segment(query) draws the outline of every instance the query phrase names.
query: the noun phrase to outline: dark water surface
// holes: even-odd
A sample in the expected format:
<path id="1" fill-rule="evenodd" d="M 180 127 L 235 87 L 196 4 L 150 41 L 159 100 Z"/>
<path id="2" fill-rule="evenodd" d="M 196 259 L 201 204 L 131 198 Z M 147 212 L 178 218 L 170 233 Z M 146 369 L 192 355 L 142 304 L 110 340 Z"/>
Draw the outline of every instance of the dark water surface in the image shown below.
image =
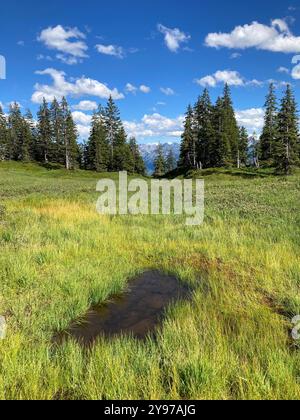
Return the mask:
<path id="1" fill-rule="evenodd" d="M 91 308 L 84 317 L 72 325 L 68 330 L 55 340 L 60 342 L 68 337 L 73 337 L 83 345 L 91 345 L 100 336 L 108 338 L 112 338 L 121 335 L 127 335 L 132 336 L 138 339 L 144 339 L 148 334 L 153 333 L 162 322 L 166 310 L 171 304 L 191 297 L 191 289 L 178 280 L 176 277 L 164 274 L 158 271 L 149 271 L 144 273 L 129 283 L 128 291 L 121 296 L 113 298 L 110 303 L 97 307 Z"/>

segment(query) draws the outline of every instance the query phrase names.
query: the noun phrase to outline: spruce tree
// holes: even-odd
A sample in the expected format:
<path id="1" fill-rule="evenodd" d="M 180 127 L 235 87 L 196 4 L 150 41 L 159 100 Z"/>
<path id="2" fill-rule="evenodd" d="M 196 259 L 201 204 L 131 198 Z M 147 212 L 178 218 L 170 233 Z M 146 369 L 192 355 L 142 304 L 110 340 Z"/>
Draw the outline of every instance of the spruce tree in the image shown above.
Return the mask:
<path id="1" fill-rule="evenodd" d="M 38 160 L 46 164 L 49 163 L 51 155 L 52 149 L 52 129 L 51 125 L 50 112 L 48 106 L 48 104 L 44 98 L 41 106 L 38 112 L 38 123 L 37 127 L 38 139 Z"/>
<path id="2" fill-rule="evenodd" d="M 212 167 L 222 167 L 227 166 L 231 155 L 230 140 L 225 133 L 224 128 L 224 121 L 225 117 L 224 108 L 224 103 L 223 99 L 219 97 L 213 109 L 213 113 L 212 117 L 214 132 L 211 151 L 210 156 L 210 162 Z"/>
<path id="3" fill-rule="evenodd" d="M 19 104 L 15 102 L 15 103 L 11 104 L 10 107 L 8 122 L 9 122 L 9 133 L 10 149 L 9 153 L 10 155 L 10 159 L 18 161 L 22 160 L 23 152 L 24 154 L 23 145 L 23 139 L 24 123 Z"/>
<path id="4" fill-rule="evenodd" d="M 284 96 L 281 102 L 281 107 L 278 116 L 278 135 L 275 144 L 274 157 L 276 167 L 279 172 L 286 174 L 291 174 L 293 167 L 299 164 L 299 138 L 298 123 L 297 106 L 291 86 L 288 85 Z"/>
<path id="5" fill-rule="evenodd" d="M 225 142 L 228 149 L 228 156 L 223 156 L 223 160 L 226 165 L 234 163 L 237 161 L 238 153 L 239 134 L 239 130 L 232 102 L 230 88 L 228 84 L 225 84 L 223 100 L 223 136 L 223 141 Z"/>
<path id="6" fill-rule="evenodd" d="M 209 167 L 211 163 L 210 156 L 212 152 L 213 133 L 212 118 L 212 105 L 208 90 L 205 89 L 202 95 L 197 102 L 194 109 L 195 125 L 195 133 L 197 144 L 196 143 L 197 159 L 197 163 L 201 170 L 204 167 Z"/>
<path id="7" fill-rule="evenodd" d="M 135 138 L 134 137 L 130 138 L 129 143 L 129 144 L 134 163 L 134 172 L 140 175 L 144 176 L 146 173 L 146 168 L 145 163 L 141 154 L 140 151 L 139 147 Z"/>
<path id="8" fill-rule="evenodd" d="M 115 150 L 117 141 L 117 137 L 122 129 L 122 123 L 120 118 L 120 114 L 119 110 L 113 100 L 111 95 L 110 97 L 104 113 L 105 117 L 105 125 L 107 136 L 108 143 L 110 148 L 110 170 L 114 170 L 115 166 L 114 162 L 115 158 Z"/>
<path id="9" fill-rule="evenodd" d="M 2 108 L 0 104 L 0 161 L 3 161 L 9 158 L 9 138 L 8 134 L 7 121 Z"/>
<path id="10" fill-rule="evenodd" d="M 78 136 L 76 126 L 73 119 L 71 112 L 69 112 L 66 118 L 65 127 L 64 139 L 65 145 L 64 143 L 65 151 L 65 166 L 67 170 L 75 169 L 78 165 L 79 154 L 79 150 L 77 142 L 77 138 Z"/>
<path id="11" fill-rule="evenodd" d="M 154 176 L 157 177 L 162 177 L 166 172 L 166 164 L 164 154 L 163 146 L 160 143 L 157 147 L 156 152 L 155 165 L 155 169 Z"/>
<path id="12" fill-rule="evenodd" d="M 101 107 L 99 107 L 98 112 L 95 112 L 92 119 L 92 123 L 90 136 L 87 144 L 85 161 L 86 163 L 87 169 L 92 170 L 99 172 L 106 172 L 109 170 L 110 160 L 111 157 L 106 128 L 105 116 L 103 111 Z"/>
<path id="13" fill-rule="evenodd" d="M 167 154 L 166 161 L 166 173 L 171 172 L 176 169 L 177 165 L 176 161 L 172 147 L 171 146 Z"/>
<path id="14" fill-rule="evenodd" d="M 34 121 L 33 116 L 30 110 L 28 108 L 27 110 L 24 117 L 24 118 L 27 124 L 27 127 L 29 139 L 29 152 L 30 160 L 36 160 L 37 152 L 37 138 L 36 125 Z"/>
<path id="15" fill-rule="evenodd" d="M 64 131 L 64 118 L 66 119 L 68 114 L 68 108 L 66 105 L 66 101 L 64 98 L 63 103 L 65 110 L 64 117 L 63 112 L 62 107 L 59 103 L 55 97 L 51 104 L 50 109 L 50 117 L 51 125 L 52 141 L 51 160 L 57 163 L 64 164 L 65 160 L 64 134 L 63 129 Z"/>
<path id="16" fill-rule="evenodd" d="M 113 168 L 112 166 L 113 171 L 127 171 L 133 173 L 135 168 L 134 161 L 130 146 L 127 142 L 127 136 L 123 127 L 118 131 L 118 132 L 115 138 L 114 156 L 113 163 Z"/>
<path id="17" fill-rule="evenodd" d="M 194 113 L 191 105 L 189 105 L 186 113 L 184 125 L 184 131 L 182 135 L 181 144 L 180 155 L 179 166 L 184 169 L 188 169 L 195 168 L 196 164 L 196 150 L 194 130 Z"/>
<path id="18" fill-rule="evenodd" d="M 247 131 L 245 127 L 241 127 L 239 131 L 239 136 L 238 151 L 237 166 L 239 169 L 242 165 L 246 166 L 247 165 L 248 153 L 248 141 L 249 137 Z"/>
<path id="19" fill-rule="evenodd" d="M 275 92 L 275 87 L 273 83 L 271 83 L 269 88 L 269 92 L 266 99 L 265 106 L 265 117 L 264 126 L 262 134 L 260 138 L 259 152 L 259 156 L 262 161 L 269 161 L 273 158 L 274 150 L 274 144 L 278 135 L 277 130 L 277 104 Z"/>

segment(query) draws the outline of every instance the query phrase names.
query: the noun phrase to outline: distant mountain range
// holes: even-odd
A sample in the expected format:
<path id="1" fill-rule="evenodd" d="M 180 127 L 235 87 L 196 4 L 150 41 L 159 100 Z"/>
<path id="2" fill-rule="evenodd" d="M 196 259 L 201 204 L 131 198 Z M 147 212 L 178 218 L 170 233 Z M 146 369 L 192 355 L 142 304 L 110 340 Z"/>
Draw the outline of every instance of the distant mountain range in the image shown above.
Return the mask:
<path id="1" fill-rule="evenodd" d="M 158 145 L 159 144 L 155 144 L 151 143 L 153 144 L 142 144 L 138 147 L 140 147 L 140 151 L 145 162 L 148 174 L 152 174 L 154 171 L 154 164 L 156 156 L 156 152 Z M 174 155 L 177 162 L 179 160 L 180 152 L 180 144 L 178 143 L 166 143 L 162 145 L 163 147 L 165 157 L 167 156 L 170 150 L 173 150 Z"/>

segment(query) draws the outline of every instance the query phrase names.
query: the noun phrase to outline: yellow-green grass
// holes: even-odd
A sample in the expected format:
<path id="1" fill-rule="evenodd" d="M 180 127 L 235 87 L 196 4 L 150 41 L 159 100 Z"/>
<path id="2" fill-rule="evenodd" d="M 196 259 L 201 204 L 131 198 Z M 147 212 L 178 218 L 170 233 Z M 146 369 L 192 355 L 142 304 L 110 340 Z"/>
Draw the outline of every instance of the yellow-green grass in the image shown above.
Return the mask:
<path id="1" fill-rule="evenodd" d="M 291 338 L 291 318 L 300 312 L 300 174 L 286 178 L 276 177 L 269 173 L 210 171 L 204 173 L 206 183 L 206 216 L 204 226 L 186 227 L 184 217 L 174 216 L 99 216 L 95 210 L 97 181 L 102 175 L 84 172 L 67 173 L 63 170 L 51 170 L 32 165 L 1 163 L 0 172 L 0 314 L 6 317 L 8 325 L 7 339 L 0 341 L 0 399 L 300 399 L 300 347 Z M 170 309 L 156 341 L 139 342 L 126 337 L 109 342 L 100 339 L 89 354 L 73 341 L 61 346 L 52 344 L 53 334 L 66 328 L 70 322 L 84 314 L 90 306 L 104 301 L 112 295 L 121 292 L 130 278 L 150 267 L 176 274 L 195 289 L 193 301 L 178 304 Z"/>

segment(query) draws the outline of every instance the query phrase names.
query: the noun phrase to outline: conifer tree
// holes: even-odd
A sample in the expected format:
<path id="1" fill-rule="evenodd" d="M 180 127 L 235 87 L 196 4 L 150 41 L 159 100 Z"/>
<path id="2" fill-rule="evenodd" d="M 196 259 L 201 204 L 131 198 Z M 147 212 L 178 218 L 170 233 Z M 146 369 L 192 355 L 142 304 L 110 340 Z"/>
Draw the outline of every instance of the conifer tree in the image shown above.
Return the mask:
<path id="1" fill-rule="evenodd" d="M 24 154 L 23 146 L 23 142 L 22 138 L 24 127 L 24 123 L 19 104 L 15 102 L 15 103 L 11 104 L 10 107 L 8 122 L 9 122 L 9 141 L 11 146 L 10 149 L 10 159 L 18 161 L 22 160 L 23 152 Z"/>
<path id="2" fill-rule="evenodd" d="M 37 152 L 37 139 L 36 126 L 31 112 L 28 108 L 25 114 L 24 119 L 27 125 L 26 131 L 27 131 L 28 140 L 29 148 L 29 154 L 30 160 L 36 160 Z"/>
<path id="3" fill-rule="evenodd" d="M 99 107 L 98 112 L 94 113 L 92 120 L 92 125 L 91 130 L 90 137 L 87 144 L 86 151 L 86 163 L 87 169 L 92 170 L 99 172 L 106 172 L 109 170 L 110 160 L 110 151 L 107 134 L 105 116 L 103 111 L 101 107 Z"/>
<path id="4" fill-rule="evenodd" d="M 129 139 L 129 144 L 131 151 L 134 163 L 134 172 L 140 175 L 144 176 L 146 173 L 146 168 L 145 163 L 140 152 L 139 147 L 135 138 L 133 137 Z"/>
<path id="5" fill-rule="evenodd" d="M 277 170 L 285 174 L 291 174 L 293 167 L 299 163 L 299 138 L 298 123 L 297 106 L 291 86 L 288 85 L 284 96 L 281 102 L 281 107 L 278 116 L 278 135 L 275 144 L 274 157 Z"/>
<path id="6" fill-rule="evenodd" d="M 166 161 L 166 173 L 171 172 L 176 169 L 177 166 L 176 161 L 172 147 L 171 146 L 167 154 Z"/>
<path id="7" fill-rule="evenodd" d="M 1 105 L 0 106 L 0 161 L 3 161 L 9 158 L 9 140 L 7 124 L 6 118 L 3 112 Z"/>
<path id="8" fill-rule="evenodd" d="M 62 107 L 55 97 L 51 104 L 50 109 L 50 116 L 51 126 L 52 140 L 51 161 L 58 163 L 63 164 L 65 160 L 64 135 L 63 131 L 64 129 L 64 117 L 66 120 L 67 116 L 68 107 L 66 107 L 66 102 L 64 98 Z M 63 115 L 63 109 L 62 111 L 63 106 L 66 108 L 64 116 Z"/>
<path id="9" fill-rule="evenodd" d="M 223 100 L 223 140 L 228 146 L 229 144 L 228 150 L 229 154 L 222 157 L 225 164 L 229 164 L 237 162 L 238 152 L 239 134 L 239 130 L 232 102 L 230 88 L 228 84 L 225 84 Z"/>
<path id="10" fill-rule="evenodd" d="M 37 127 L 38 137 L 38 159 L 42 162 L 49 163 L 51 155 L 52 149 L 52 130 L 50 116 L 50 112 L 48 106 L 48 104 L 44 98 L 41 106 L 38 112 L 38 123 Z"/>
<path id="11" fill-rule="evenodd" d="M 275 92 L 275 87 L 273 83 L 271 83 L 269 88 L 269 92 L 266 99 L 265 106 L 265 118 L 263 131 L 261 137 L 260 136 L 259 156 L 262 161 L 269 161 L 273 158 L 274 152 L 274 144 L 278 135 L 277 130 L 278 130 L 277 123 L 277 104 Z"/>
<path id="12" fill-rule="evenodd" d="M 166 174 L 166 164 L 164 154 L 163 147 L 160 143 L 157 147 L 156 153 L 155 164 L 155 169 L 154 176 L 156 177 L 160 177 Z"/>
<path id="13" fill-rule="evenodd" d="M 130 146 L 127 142 L 127 136 L 123 127 L 122 127 L 117 134 L 115 138 L 114 157 L 112 170 L 117 171 L 125 171 L 133 173 L 135 168 L 134 159 L 131 150 Z"/>
<path id="14" fill-rule="evenodd" d="M 230 160 L 230 156 L 231 150 L 230 145 L 230 141 L 224 130 L 224 121 L 225 117 L 224 108 L 224 103 L 223 99 L 219 97 L 213 109 L 213 113 L 212 117 L 214 132 L 213 140 L 212 145 L 212 150 L 210 156 L 210 162 L 212 167 L 222 167 L 227 165 Z"/>
<path id="15" fill-rule="evenodd" d="M 186 113 L 184 125 L 184 131 L 182 135 L 180 155 L 179 166 L 185 169 L 190 169 L 196 167 L 196 149 L 194 131 L 194 114 L 191 105 L 189 105 Z"/>
<path id="16" fill-rule="evenodd" d="M 114 164 L 116 143 L 118 139 L 117 138 L 122 128 L 122 123 L 120 117 L 120 113 L 111 96 L 110 96 L 104 113 L 105 117 L 105 125 L 107 136 L 108 143 L 110 148 L 110 169 L 113 170 L 115 166 Z"/>
<path id="17" fill-rule="evenodd" d="M 213 134 L 212 117 L 212 106 L 211 101 L 208 90 L 205 89 L 202 96 L 198 99 L 194 109 L 195 125 L 195 133 L 197 144 L 196 148 L 197 150 L 197 163 L 200 168 L 206 167 L 210 167 L 210 155 L 212 151 Z"/>
<path id="18" fill-rule="evenodd" d="M 64 138 L 65 156 L 65 166 L 67 170 L 75 169 L 78 165 L 79 154 L 79 150 L 77 142 L 77 138 L 78 136 L 76 126 L 73 119 L 71 112 L 68 112 L 66 117 L 65 128 Z"/>
<path id="19" fill-rule="evenodd" d="M 239 131 L 239 139 L 238 148 L 237 167 L 240 168 L 242 163 L 245 167 L 247 163 L 248 153 L 248 139 L 249 137 L 247 131 L 245 127 L 241 127 Z"/>

